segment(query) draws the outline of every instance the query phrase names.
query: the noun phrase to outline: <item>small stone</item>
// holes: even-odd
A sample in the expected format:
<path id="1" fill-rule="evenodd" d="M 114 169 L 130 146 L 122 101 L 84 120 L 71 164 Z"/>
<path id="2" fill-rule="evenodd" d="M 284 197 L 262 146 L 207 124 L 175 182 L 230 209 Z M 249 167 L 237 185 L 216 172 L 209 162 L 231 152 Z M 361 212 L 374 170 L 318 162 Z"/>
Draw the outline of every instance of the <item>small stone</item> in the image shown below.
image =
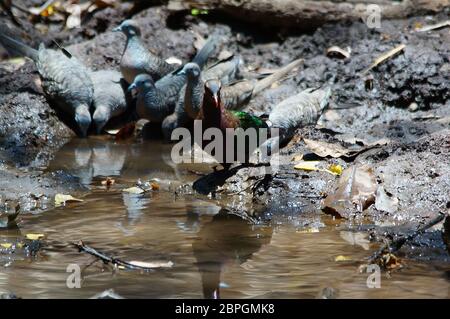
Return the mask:
<path id="1" fill-rule="evenodd" d="M 411 112 L 416 112 L 419 108 L 418 104 L 414 102 L 413 102 L 409 105 L 408 110 Z"/>

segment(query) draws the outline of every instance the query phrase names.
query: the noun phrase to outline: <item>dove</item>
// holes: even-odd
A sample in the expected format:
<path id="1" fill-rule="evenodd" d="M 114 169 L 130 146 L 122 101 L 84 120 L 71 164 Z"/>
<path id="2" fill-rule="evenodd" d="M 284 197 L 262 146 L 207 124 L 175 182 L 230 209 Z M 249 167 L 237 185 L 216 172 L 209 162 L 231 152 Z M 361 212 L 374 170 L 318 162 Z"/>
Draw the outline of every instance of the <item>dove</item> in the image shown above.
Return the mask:
<path id="1" fill-rule="evenodd" d="M 37 50 L 4 34 L 0 33 L 0 43 L 6 48 L 8 52 L 25 56 L 33 60 L 41 77 L 43 90 L 49 100 L 53 102 L 63 111 L 73 117 L 78 127 L 79 135 L 86 138 L 92 119 L 91 120 L 90 108 L 93 102 L 94 90 L 93 84 L 89 75 L 89 70 L 73 56 L 69 57 L 59 50 L 47 49 L 42 43 Z"/>
<path id="2" fill-rule="evenodd" d="M 127 111 L 126 85 L 123 82 L 122 76 L 120 72 L 112 70 L 98 70 L 100 71 L 95 71 L 90 74 L 94 87 L 94 100 L 93 102 L 94 112 L 92 117 L 95 125 L 97 134 L 101 134 L 104 127 L 110 119 L 119 116 Z"/>

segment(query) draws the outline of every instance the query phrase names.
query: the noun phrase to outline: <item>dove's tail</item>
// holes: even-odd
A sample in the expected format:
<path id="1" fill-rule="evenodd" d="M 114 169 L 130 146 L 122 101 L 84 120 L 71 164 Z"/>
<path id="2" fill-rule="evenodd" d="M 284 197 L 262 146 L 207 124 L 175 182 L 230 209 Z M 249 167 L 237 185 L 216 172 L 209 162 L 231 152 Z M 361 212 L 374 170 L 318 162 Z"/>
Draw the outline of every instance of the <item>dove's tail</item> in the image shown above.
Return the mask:
<path id="1" fill-rule="evenodd" d="M 205 65 L 208 59 L 212 54 L 214 51 L 216 47 L 216 41 L 215 37 L 211 36 L 210 36 L 202 48 L 196 55 L 192 61 L 193 62 L 197 63 L 201 68 Z"/>
<path id="2" fill-rule="evenodd" d="M 301 65 L 302 64 L 304 60 L 302 59 L 297 59 L 285 66 L 277 70 L 277 71 L 261 80 L 258 81 L 255 86 L 253 90 L 253 95 L 255 95 L 268 87 L 285 76 L 294 69 Z"/>
<path id="3" fill-rule="evenodd" d="M 9 54 L 16 55 L 25 56 L 30 58 L 35 61 L 37 60 L 38 56 L 38 51 L 23 43 L 14 39 L 13 38 L 2 33 L 0 33 L 0 42 L 5 49 L 6 49 Z"/>

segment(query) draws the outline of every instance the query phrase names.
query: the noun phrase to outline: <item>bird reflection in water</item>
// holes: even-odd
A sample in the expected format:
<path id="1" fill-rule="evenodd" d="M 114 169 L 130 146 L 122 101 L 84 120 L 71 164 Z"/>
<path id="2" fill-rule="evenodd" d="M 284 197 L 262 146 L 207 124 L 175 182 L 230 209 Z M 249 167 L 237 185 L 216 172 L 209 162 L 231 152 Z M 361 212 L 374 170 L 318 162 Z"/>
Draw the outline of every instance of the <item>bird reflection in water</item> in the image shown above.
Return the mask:
<path id="1" fill-rule="evenodd" d="M 194 255 L 197 261 L 197 266 L 201 275 L 204 297 L 210 299 L 216 299 L 220 298 L 221 273 L 222 269 L 226 264 L 233 263 L 242 264 L 251 258 L 253 254 L 259 250 L 264 245 L 269 244 L 272 236 L 272 228 L 266 225 L 254 225 L 241 216 L 231 214 L 227 209 L 221 209 L 218 214 L 214 216 L 210 222 L 203 225 L 197 235 L 197 238 L 192 245 Z"/>

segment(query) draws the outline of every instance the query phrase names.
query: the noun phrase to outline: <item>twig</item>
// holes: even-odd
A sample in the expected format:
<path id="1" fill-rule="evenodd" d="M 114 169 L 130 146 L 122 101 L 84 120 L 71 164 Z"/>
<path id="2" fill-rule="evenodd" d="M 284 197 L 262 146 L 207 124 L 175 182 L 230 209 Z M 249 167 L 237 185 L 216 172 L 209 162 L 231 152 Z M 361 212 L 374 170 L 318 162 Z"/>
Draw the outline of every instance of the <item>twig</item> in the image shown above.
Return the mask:
<path id="1" fill-rule="evenodd" d="M 80 252 L 84 252 L 89 254 L 99 259 L 105 263 L 106 264 L 111 264 L 115 266 L 122 266 L 128 269 L 131 269 L 135 270 L 137 269 L 147 271 L 151 271 L 155 270 L 153 268 L 138 266 L 114 257 L 109 256 L 101 252 L 100 252 L 93 248 L 86 245 L 80 240 L 78 243 L 73 243 L 73 244 Z"/>
<path id="2" fill-rule="evenodd" d="M 392 241 L 392 242 L 384 244 L 376 253 L 369 258 L 369 263 L 372 263 L 381 258 L 387 253 L 392 253 L 398 251 L 406 242 L 410 241 L 420 234 L 421 234 L 427 230 L 440 222 L 445 218 L 447 214 L 440 212 L 437 217 L 434 218 L 424 225 L 420 227 L 410 235 Z"/>
<path id="3" fill-rule="evenodd" d="M 424 26 L 424 27 L 418 28 L 414 31 L 419 32 L 426 32 L 434 30 L 439 29 L 450 26 L 450 20 L 447 20 L 436 24 Z"/>
<path id="4" fill-rule="evenodd" d="M 402 44 L 383 54 L 376 59 L 375 60 L 370 66 L 361 72 L 361 75 L 364 75 L 372 69 L 374 68 L 383 62 L 389 59 L 397 54 L 403 50 L 406 46 L 405 44 Z"/>

